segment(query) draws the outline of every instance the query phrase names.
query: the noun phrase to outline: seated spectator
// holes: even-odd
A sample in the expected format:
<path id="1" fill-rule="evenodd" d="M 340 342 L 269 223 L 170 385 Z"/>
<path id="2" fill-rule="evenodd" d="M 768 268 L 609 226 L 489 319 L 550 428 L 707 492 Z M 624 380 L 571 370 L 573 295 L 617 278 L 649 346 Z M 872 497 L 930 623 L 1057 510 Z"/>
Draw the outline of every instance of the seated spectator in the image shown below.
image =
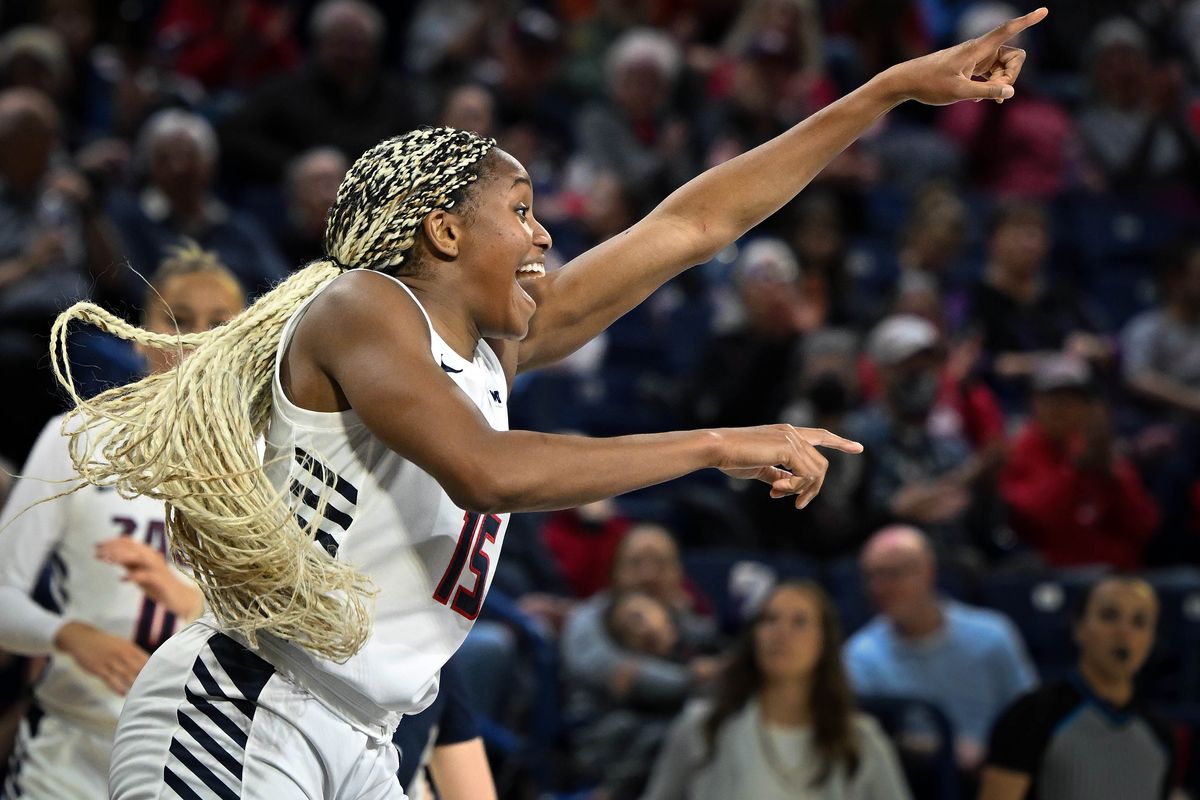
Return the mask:
<path id="1" fill-rule="evenodd" d="M 942 553 L 955 559 L 970 552 L 976 541 L 985 541 L 988 531 L 973 531 L 971 513 L 983 510 L 983 492 L 975 487 L 988 464 L 972 456 L 969 442 L 959 433 L 942 429 L 932 422 L 942 389 L 943 343 L 937 329 L 925 319 L 911 315 L 895 315 L 878 324 L 869 338 L 867 351 L 878 370 L 880 399 L 847 419 L 849 434 L 864 444 L 867 461 L 867 500 L 870 514 L 877 520 L 895 519 L 916 523 L 928 530 Z M 980 526 L 989 527 L 986 518 Z"/>
<path id="2" fill-rule="evenodd" d="M 983 772 L 980 800 L 1123 800 L 1168 797 L 1174 775 L 1174 741 L 1170 728 L 1136 699 L 1134 680 L 1153 647 L 1159 602 L 1148 583 L 1133 576 L 1114 576 L 1102 579 L 1087 590 L 1075 610 L 1074 635 L 1080 654 L 1076 673 L 1022 696 L 1003 713 L 992 731 L 986 768 Z"/>
<path id="3" fill-rule="evenodd" d="M 665 34 L 652 29 L 637 29 L 626 33 L 613 44 L 606 58 L 605 70 L 610 100 L 606 103 L 595 103 L 584 108 L 576 119 L 576 137 L 580 153 L 587 164 L 597 169 L 615 171 L 622 182 L 657 195 L 664 194 L 680 185 L 694 173 L 694 166 L 689 155 L 687 126 L 671 107 L 672 90 L 682 67 L 682 56 L 677 45 Z"/>
<path id="4" fill-rule="evenodd" d="M 982 763 L 987 734 L 993 721 L 1007 704 L 1036 682 L 1036 675 L 1016 627 L 1001 614 L 940 597 L 936 588 L 937 561 L 929 540 L 915 528 L 894 525 L 879 532 L 865 546 L 860 561 L 867 589 L 879 615 L 849 639 L 845 649 L 846 667 L 856 693 L 910 696 L 933 702 L 943 710 L 955 729 L 957 763 L 964 772 L 973 773 Z"/>
<path id="5" fill-rule="evenodd" d="M 825 318 L 825 306 L 820 289 L 807 281 L 791 248 L 782 240 L 762 237 L 746 245 L 732 273 L 738 301 L 733 313 L 739 317 L 730 331 L 714 338 L 699 362 L 692 387 L 685 393 L 689 407 L 685 413 L 698 427 L 766 424 L 778 420 L 792 390 L 786 377 L 798 368 L 802 334 L 820 328 Z"/>
<path id="6" fill-rule="evenodd" d="M 329 210 L 336 198 L 337 190 L 348 168 L 346 158 L 335 148 L 321 147 L 305 152 L 288 166 L 286 183 L 287 203 L 287 224 L 279 240 L 289 268 L 295 269 L 324 255 L 324 238 L 326 219 Z"/>
<path id="7" fill-rule="evenodd" d="M 1090 43 L 1090 72 L 1094 97 L 1079 115 L 1079 126 L 1088 153 L 1099 170 L 1107 187 L 1125 190 L 1134 187 L 1168 183 L 1191 184 L 1193 195 L 1196 181 L 1200 179 L 1200 144 L 1186 117 L 1182 77 L 1167 70 L 1155 70 L 1151 61 L 1150 42 L 1144 31 L 1131 19 L 1123 16 L 1108 19 L 1094 28 Z"/>
<path id="8" fill-rule="evenodd" d="M 411 130 L 423 116 L 414 110 L 414 97 L 400 80 L 385 73 L 379 63 L 386 33 L 384 20 L 378 9 L 361 0 L 324 0 L 314 9 L 310 22 L 314 56 L 312 62 L 298 71 L 273 78 L 248 95 L 243 105 L 223 123 L 220 139 L 227 154 L 227 169 L 243 181 L 273 183 L 281 180 L 291 159 L 316 146 L 334 146 L 352 161 L 380 140 Z"/>
<path id="9" fill-rule="evenodd" d="M 100 208 L 86 180 L 68 166 L 53 166 L 62 138 L 60 115 L 48 97 L 29 88 L 0 91 L 0 374 L 21 390 L 7 395 L 5 424 L 0 431 L 0 454 L 16 462 L 23 461 L 45 421 L 59 409 L 59 395 L 46 361 L 46 335 L 58 310 L 95 292 L 99 296 L 114 284 L 120 253 L 109 220 Z"/>
<path id="10" fill-rule="evenodd" d="M 299 59 L 299 50 L 293 34 L 293 21 L 291 8 L 269 0 L 241 0 L 231 3 L 213 3 L 200 0 L 167 0 L 157 20 L 157 44 L 160 52 L 170 54 L 172 70 L 197 80 L 209 92 L 244 89 L 275 73 L 292 69 Z"/>
<path id="11" fill-rule="evenodd" d="M 665 742 L 643 800 L 713 800 L 731 798 L 774 800 L 801 797 L 817 800 L 853 797 L 862 800 L 906 800 L 910 795 L 893 748 L 876 721 L 856 711 L 839 656 L 841 628 L 831 601 L 814 583 L 790 581 L 773 588 L 752 623 L 731 653 L 729 665 L 719 678 L 713 699 L 693 702 L 680 716 Z"/>
<path id="12" fill-rule="evenodd" d="M 1033 379 L 1033 414 L 1012 445 L 1008 461 L 1000 476 L 1000 492 L 1009 508 L 1012 529 L 1051 565 L 1062 566 L 1101 563 L 1120 569 L 1131 569 L 1141 565 L 1143 548 L 1158 524 L 1159 510 L 1130 461 L 1117 454 L 1109 408 L 1100 395 L 1086 362 L 1070 356 L 1059 356 L 1042 362 Z"/>
<path id="13" fill-rule="evenodd" d="M 655 654 L 625 649 L 609 635 L 605 619 L 612 597 L 635 591 L 644 592 L 670 611 L 681 648 L 690 653 L 710 652 L 717 641 L 714 621 L 696 612 L 694 603 L 686 589 L 677 545 L 667 530 L 647 523 L 634 527 L 622 541 L 615 556 L 610 591 L 597 594 L 577 607 L 567 620 L 560 643 L 565 677 L 570 687 L 569 703 L 576 715 L 586 720 L 574 734 L 573 749 L 578 766 L 586 773 L 604 779 L 605 786 L 614 792 L 627 794 L 644 780 L 649 761 L 670 720 L 695 688 L 706 685 L 716 673 L 720 662 L 712 656 L 697 655 L 684 663 Z"/>
<path id="14" fill-rule="evenodd" d="M 575 508 L 562 510 L 548 515 L 540 531 L 542 541 L 577 598 L 587 598 L 604 589 L 610 581 L 616 551 L 634 523 L 621 514 L 612 500 L 606 499 Z"/>
<path id="15" fill-rule="evenodd" d="M 1137 317 L 1126 326 L 1121 336 L 1122 370 L 1126 388 L 1142 402 L 1144 428 L 1138 438 L 1143 444 L 1138 464 L 1163 513 L 1161 534 L 1151 546 L 1150 563 L 1183 558 L 1194 562 L 1200 559 L 1195 540 L 1196 522 L 1190 496 L 1194 482 L 1200 477 L 1200 280 L 1200 239 L 1170 249 L 1160 273 L 1160 303 Z"/>
<path id="16" fill-rule="evenodd" d="M 982 278 L 972 292 L 968 319 L 980 329 L 989 379 L 1009 413 L 1026 411 L 1028 379 L 1041 359 L 1057 352 L 1068 352 L 1101 365 L 1113 355 L 1110 343 L 1095 332 L 1099 329 L 1075 292 L 1053 285 L 1044 272 L 1050 245 L 1050 232 L 1045 212 L 1040 206 L 1014 201 L 1001 205 L 993 214 L 988 242 L 988 261 Z"/>
<path id="17" fill-rule="evenodd" d="M 138 157 L 145 172 L 145 185 L 136 197 L 114 197 L 111 210 L 132 269 L 124 272 L 124 282 L 135 304 L 142 284 L 135 273 L 149 274 L 171 246 L 187 237 L 204 248 L 215 252 L 237 277 L 250 297 L 263 293 L 287 274 L 287 267 L 273 242 L 254 220 L 225 206 L 210 192 L 218 161 L 217 141 L 211 126 L 200 116 L 173 108 L 155 114 L 146 123 L 137 143 Z"/>

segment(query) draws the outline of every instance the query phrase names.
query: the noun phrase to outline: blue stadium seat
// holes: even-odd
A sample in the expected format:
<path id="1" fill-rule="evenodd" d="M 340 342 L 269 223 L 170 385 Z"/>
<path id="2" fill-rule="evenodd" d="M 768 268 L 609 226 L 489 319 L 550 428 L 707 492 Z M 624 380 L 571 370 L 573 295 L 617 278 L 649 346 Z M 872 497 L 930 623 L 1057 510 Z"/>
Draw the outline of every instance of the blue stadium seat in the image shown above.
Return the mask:
<path id="1" fill-rule="evenodd" d="M 871 695 L 857 698 L 859 708 L 876 718 L 895 744 L 912 796 L 921 800 L 957 800 L 961 795 L 955 757 L 953 726 L 943 711 L 933 703 L 921 699 L 906 697 Z"/>
<path id="2" fill-rule="evenodd" d="M 1043 680 L 1052 680 L 1065 674 L 1075 663 L 1076 653 L 1071 630 L 1071 610 L 1076 599 L 1088 582 L 1094 579 L 1095 575 L 1083 572 L 1066 574 L 1049 573 L 1033 574 L 995 574 L 984 577 L 980 587 L 981 604 L 1006 614 L 1018 628 Z"/>
<path id="3" fill-rule="evenodd" d="M 732 634 L 740 629 L 771 586 L 776 582 L 788 579 L 816 579 L 817 571 L 815 565 L 802 557 L 751 550 L 727 549 L 686 552 L 683 557 L 685 573 L 703 595 L 713 603 L 721 629 Z"/>

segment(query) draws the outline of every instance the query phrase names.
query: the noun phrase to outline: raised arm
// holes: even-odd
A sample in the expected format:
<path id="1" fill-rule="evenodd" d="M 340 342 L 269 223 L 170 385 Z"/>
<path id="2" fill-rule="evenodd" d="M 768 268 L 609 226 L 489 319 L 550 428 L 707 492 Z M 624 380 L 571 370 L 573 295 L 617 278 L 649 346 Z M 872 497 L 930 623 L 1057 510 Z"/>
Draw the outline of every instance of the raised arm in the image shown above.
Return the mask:
<path id="1" fill-rule="evenodd" d="M 427 328 L 418 308 L 399 285 L 367 271 L 346 274 L 314 303 L 298 329 L 286 360 L 290 370 L 310 363 L 327 375 L 369 428 L 392 449 L 433 475 L 459 507 L 480 512 L 542 510 L 576 506 L 661 482 L 707 467 L 721 468 L 731 475 L 770 482 L 774 496 L 796 496 L 797 505 L 806 504 L 819 490 L 828 463 L 814 448 L 821 445 L 857 453 L 862 447 L 825 432 L 782 425 L 595 439 L 492 429 L 470 400 L 430 357 Z"/>
<path id="2" fill-rule="evenodd" d="M 576 258 L 563 269 L 527 286 L 539 304 L 529 334 L 519 347 L 518 370 L 544 365 L 571 353 L 684 269 L 705 261 L 791 200 L 835 157 L 891 108 L 908 99 L 939 106 L 967 99 L 1000 100 L 1013 96 L 1013 86 L 1026 56 L 1023 50 L 1004 46 L 1004 42 L 1046 16 L 1044 7 L 999 27 L 982 37 L 895 66 L 777 137 L 694 178 L 663 201 L 651 214 L 619 235 Z"/>

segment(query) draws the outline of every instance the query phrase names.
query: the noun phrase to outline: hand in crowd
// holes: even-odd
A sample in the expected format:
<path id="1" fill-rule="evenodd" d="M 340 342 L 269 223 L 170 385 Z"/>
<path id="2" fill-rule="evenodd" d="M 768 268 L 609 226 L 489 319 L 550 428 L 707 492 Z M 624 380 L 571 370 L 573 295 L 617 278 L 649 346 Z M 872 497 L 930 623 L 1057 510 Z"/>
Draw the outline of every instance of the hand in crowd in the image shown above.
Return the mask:
<path id="1" fill-rule="evenodd" d="M 1000 102 L 1015 95 L 1013 87 L 1026 57 L 1024 50 L 1003 44 L 1043 19 L 1048 12 L 1044 7 L 1003 24 L 981 37 L 896 65 L 879 76 L 892 85 L 903 99 L 914 99 L 927 105 L 947 105 L 958 101 L 990 99 Z"/>
<path id="2" fill-rule="evenodd" d="M 118 637 L 81 622 L 71 621 L 64 624 L 55 635 L 54 644 L 56 648 L 69 655 L 87 672 L 101 679 L 115 692 L 125 695 L 148 659 L 148 654 L 129 640 Z"/>
<path id="3" fill-rule="evenodd" d="M 776 498 L 795 496 L 795 508 L 804 508 L 820 491 L 828 466 L 828 460 L 815 449 L 823 447 L 854 454 L 863 452 L 862 445 L 821 429 L 795 427 L 785 424 L 714 431 L 718 435 L 722 456 L 716 464 L 725 474 L 738 479 L 753 479 L 771 484 L 771 497 Z"/>
<path id="4" fill-rule="evenodd" d="M 1107 471 L 1111 468 L 1114 457 L 1115 445 L 1115 435 L 1107 409 L 1100 402 L 1094 402 L 1079 423 L 1079 431 L 1072 448 L 1076 464 L 1082 469 Z"/>
<path id="5" fill-rule="evenodd" d="M 161 553 L 145 544 L 126 537 L 117 537 L 102 542 L 96 546 L 96 557 L 102 560 L 126 568 L 126 574 L 121 580 L 134 582 L 152 599 L 183 619 L 192 619 L 198 617 L 203 605 L 203 596 L 197 587 L 181 578 L 169 567 Z"/>
<path id="6" fill-rule="evenodd" d="M 904 486 L 893 495 L 889 504 L 891 513 L 899 518 L 925 524 L 939 524 L 953 520 L 965 511 L 970 504 L 971 499 L 969 491 L 962 483 L 952 480 L 935 481 L 911 484 Z"/>

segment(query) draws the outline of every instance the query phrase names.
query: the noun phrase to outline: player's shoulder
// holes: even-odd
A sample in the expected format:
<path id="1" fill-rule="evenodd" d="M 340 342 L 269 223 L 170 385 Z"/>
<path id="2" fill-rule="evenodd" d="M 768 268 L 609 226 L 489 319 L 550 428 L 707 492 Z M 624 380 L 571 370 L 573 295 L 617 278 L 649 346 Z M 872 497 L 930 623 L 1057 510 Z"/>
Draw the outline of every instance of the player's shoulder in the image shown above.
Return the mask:
<path id="1" fill-rule="evenodd" d="M 342 342 L 348 339 L 362 338 L 375 339 L 397 333 L 407 340 L 428 342 L 430 335 L 426 315 L 412 291 L 395 278 L 373 270 L 351 269 L 336 277 L 319 291 L 298 323 L 296 336 L 319 345 Z"/>

